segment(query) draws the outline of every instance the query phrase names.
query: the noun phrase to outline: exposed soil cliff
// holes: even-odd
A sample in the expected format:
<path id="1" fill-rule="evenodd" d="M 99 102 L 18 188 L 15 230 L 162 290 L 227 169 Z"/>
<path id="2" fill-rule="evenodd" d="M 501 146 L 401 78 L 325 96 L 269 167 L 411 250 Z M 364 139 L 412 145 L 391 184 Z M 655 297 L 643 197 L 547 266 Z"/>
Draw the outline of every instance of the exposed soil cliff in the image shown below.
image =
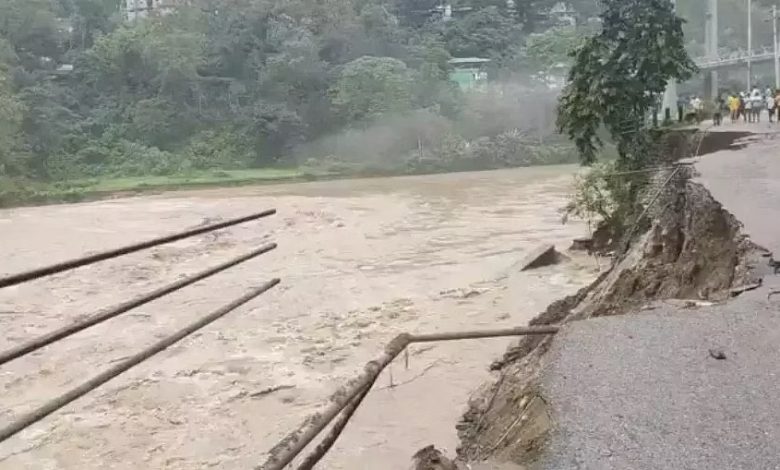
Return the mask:
<path id="1" fill-rule="evenodd" d="M 698 301 L 717 302 L 726 300 L 745 286 L 760 282 L 751 267 L 758 258 L 758 250 L 742 232 L 740 223 L 715 200 L 704 187 L 691 181 L 690 169 L 679 170 L 662 189 L 648 212 L 645 231 L 635 236 L 631 244 L 596 281 L 576 294 L 555 302 L 532 321 L 531 325 L 559 324 L 598 316 L 636 313 L 655 301 L 674 299 L 684 305 L 695 305 Z M 548 410 L 549 404 L 538 392 L 537 379 L 552 337 L 525 337 L 512 346 L 491 368 L 497 373 L 495 381 L 484 385 L 469 403 L 469 407 L 458 426 L 461 445 L 458 451 L 458 461 L 477 462 L 486 459 L 523 465 L 533 465 L 551 426 Z M 671 174 L 658 174 L 659 181 L 666 181 Z"/>

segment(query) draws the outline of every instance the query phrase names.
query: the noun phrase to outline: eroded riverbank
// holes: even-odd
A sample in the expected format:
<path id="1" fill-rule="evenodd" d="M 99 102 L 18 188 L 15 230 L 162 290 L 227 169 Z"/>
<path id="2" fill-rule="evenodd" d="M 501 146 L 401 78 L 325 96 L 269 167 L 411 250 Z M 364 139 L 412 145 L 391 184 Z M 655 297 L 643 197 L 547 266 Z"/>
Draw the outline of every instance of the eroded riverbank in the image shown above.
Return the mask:
<path id="1" fill-rule="evenodd" d="M 776 388 L 776 380 L 763 363 L 775 353 L 773 331 L 765 329 L 778 310 L 770 300 L 778 281 L 770 248 L 777 239 L 775 206 L 751 199 L 772 187 L 775 167 L 773 156 L 777 146 L 775 135 L 762 135 L 734 150 L 733 146 L 695 162 L 695 167 L 684 171 L 664 170 L 656 176 L 669 184 L 648 212 L 648 231 L 637 235 L 630 246 L 598 280 L 578 294 L 554 303 L 530 323 L 562 325 L 561 333 L 550 339 L 523 338 L 494 365 L 501 373 L 476 394 L 461 424 L 460 459 L 509 461 L 530 469 L 562 468 L 574 462 L 583 468 L 712 468 L 719 465 L 730 469 L 774 455 L 770 444 L 755 443 L 776 432 L 774 422 L 755 408 L 774 407 L 755 391 L 765 385 Z M 731 384 L 718 378 L 718 361 L 726 361 L 732 369 L 723 375 L 738 378 Z"/>
<path id="2" fill-rule="evenodd" d="M 561 225 L 558 209 L 565 204 L 574 167 L 544 167 L 480 173 L 338 181 L 268 187 L 221 189 L 75 205 L 17 209 L 0 212 L 0 240 L 3 246 L 2 271 L 8 273 L 204 223 L 274 206 L 280 213 L 273 218 L 141 253 L 0 292 L 0 324 L 3 348 L 29 337 L 247 251 L 272 239 L 280 244 L 279 250 L 1 368 L 0 420 L 5 421 L 80 383 L 89 376 L 272 276 L 282 277 L 283 286 L 80 400 L 0 447 L 0 469 L 250 468 L 261 461 L 266 450 L 324 402 L 329 394 L 395 335 L 403 331 L 430 332 L 456 329 L 523 325 L 548 303 L 583 286 L 595 278 L 596 262 L 576 257 L 561 265 L 521 274 L 513 265 L 540 243 L 554 243 L 563 249 L 586 229 L 580 224 Z M 454 449 L 457 440 L 454 425 L 474 388 L 490 376 L 484 367 L 507 347 L 508 340 L 483 340 L 412 348 L 408 371 L 401 360 L 386 374 L 371 393 L 324 464 L 326 469 L 404 469 L 415 450 L 432 442 Z"/>

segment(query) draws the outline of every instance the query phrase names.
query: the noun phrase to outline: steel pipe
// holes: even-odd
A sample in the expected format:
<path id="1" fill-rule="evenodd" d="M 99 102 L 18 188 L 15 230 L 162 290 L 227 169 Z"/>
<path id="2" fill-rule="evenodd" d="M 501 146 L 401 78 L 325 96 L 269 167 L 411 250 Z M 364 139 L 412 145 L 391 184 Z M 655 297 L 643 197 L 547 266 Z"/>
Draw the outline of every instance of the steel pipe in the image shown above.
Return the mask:
<path id="1" fill-rule="evenodd" d="M 270 216 L 276 213 L 275 208 L 258 213 L 205 226 L 170 235 L 94 254 L 12 275 L 0 277 L 0 288 L 7 287 L 91 264 L 168 243 L 258 219 Z"/>
<path id="2" fill-rule="evenodd" d="M 312 470 L 333 446 L 354 414 L 373 386 L 373 382 L 363 390 L 360 394 L 355 397 L 343 411 L 336 422 L 326 436 L 298 467 L 297 470 Z"/>
<path id="3" fill-rule="evenodd" d="M 544 326 L 542 327 L 513 328 L 504 330 L 474 331 L 421 335 L 401 334 L 388 343 L 382 355 L 365 365 L 363 373 L 340 388 L 330 399 L 331 403 L 325 410 L 309 418 L 295 431 L 287 436 L 272 449 L 266 462 L 256 468 L 256 470 L 282 470 L 315 439 L 320 432 L 354 400 L 371 386 L 381 372 L 407 347 L 412 343 L 514 336 L 556 334 L 560 329 L 556 326 Z M 336 429 L 343 429 L 345 423 L 340 425 Z M 326 437 L 326 443 L 331 439 Z"/>
<path id="4" fill-rule="evenodd" d="M 1 365 L 30 353 L 85 329 L 105 321 L 178 290 L 272 250 L 276 248 L 276 244 L 272 243 L 229 261 L 135 298 L 104 311 L 95 314 L 86 318 L 65 326 L 4 351 L 0 352 L 0 365 Z"/>
<path id="5" fill-rule="evenodd" d="M 412 335 L 410 339 L 410 343 L 436 342 L 445 341 L 492 338 L 531 335 L 541 335 L 556 334 L 559 330 L 559 326 L 541 326 L 532 328 L 522 327 L 507 329 L 477 331 L 449 333 L 418 335 Z"/>
<path id="6" fill-rule="evenodd" d="M 56 398 L 29 413 L 23 415 L 4 428 L 0 429 L 0 442 L 4 441 L 47 416 L 107 382 L 115 377 L 166 349 L 184 338 L 206 326 L 269 290 L 280 283 L 280 279 L 274 279 L 260 286 L 221 308 L 203 317 L 138 353 L 122 361 L 86 382 Z"/>

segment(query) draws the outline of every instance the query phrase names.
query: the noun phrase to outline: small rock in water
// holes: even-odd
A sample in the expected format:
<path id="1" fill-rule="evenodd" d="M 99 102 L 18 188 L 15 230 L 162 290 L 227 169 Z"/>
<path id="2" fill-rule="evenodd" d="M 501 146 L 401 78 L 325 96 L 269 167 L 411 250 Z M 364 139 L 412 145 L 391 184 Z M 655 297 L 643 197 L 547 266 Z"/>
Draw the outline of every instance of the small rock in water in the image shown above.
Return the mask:
<path id="1" fill-rule="evenodd" d="M 709 353 L 711 357 L 717 360 L 724 360 L 727 358 L 723 350 L 719 349 L 711 349 L 710 348 Z"/>
<path id="2" fill-rule="evenodd" d="M 413 456 L 414 464 L 413 470 L 458 470 L 458 468 L 453 461 L 446 457 L 444 453 L 435 448 L 432 444 L 420 450 Z"/>
<path id="3" fill-rule="evenodd" d="M 572 245 L 570 249 L 574 251 L 585 251 L 589 252 L 592 251 L 594 242 L 593 238 L 578 238 L 574 239 Z"/>
<path id="4" fill-rule="evenodd" d="M 520 270 L 525 271 L 555 264 L 559 261 L 559 256 L 554 245 L 541 245 L 531 252 L 529 254 L 520 264 Z"/>

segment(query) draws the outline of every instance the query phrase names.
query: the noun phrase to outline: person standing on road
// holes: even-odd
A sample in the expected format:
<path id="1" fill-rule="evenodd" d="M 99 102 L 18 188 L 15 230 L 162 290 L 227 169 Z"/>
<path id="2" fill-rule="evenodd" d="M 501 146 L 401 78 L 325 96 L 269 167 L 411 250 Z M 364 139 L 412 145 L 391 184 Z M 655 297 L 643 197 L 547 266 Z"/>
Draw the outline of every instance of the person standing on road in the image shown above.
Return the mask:
<path id="1" fill-rule="evenodd" d="M 678 96 L 677 103 L 678 122 L 683 122 L 685 115 L 685 108 L 686 102 L 684 97 L 682 96 Z"/>
<path id="2" fill-rule="evenodd" d="M 777 122 L 779 122 L 780 124 L 780 90 L 777 90 L 775 94 L 775 108 L 777 115 Z"/>
<path id="3" fill-rule="evenodd" d="M 718 96 L 715 103 L 715 108 L 713 114 L 713 125 L 718 126 L 722 125 L 722 118 L 723 114 L 728 108 L 723 98 Z"/>
<path id="4" fill-rule="evenodd" d="M 691 99 L 690 104 L 695 117 L 696 122 L 699 123 L 703 120 L 704 116 L 703 115 L 703 101 L 697 96 L 693 96 Z"/>
<path id="5" fill-rule="evenodd" d="M 753 123 L 754 116 L 753 113 L 753 101 L 749 95 L 743 98 L 744 106 L 744 113 L 746 122 Z"/>
<path id="6" fill-rule="evenodd" d="M 729 112 L 732 124 L 738 120 L 739 116 L 739 99 L 736 94 L 733 93 L 728 96 L 728 102 Z"/>
<path id="7" fill-rule="evenodd" d="M 752 103 L 753 118 L 753 122 L 759 123 L 760 121 L 761 112 L 765 105 L 765 102 L 758 87 L 754 89 L 751 95 L 750 100 Z"/>
<path id="8" fill-rule="evenodd" d="M 765 99 L 766 107 L 768 111 L 769 122 L 772 123 L 775 112 L 775 96 L 770 92 L 766 94 Z"/>
<path id="9" fill-rule="evenodd" d="M 738 113 L 737 118 L 739 118 L 741 114 L 743 121 L 747 122 L 747 103 L 746 96 L 744 92 L 740 92 L 738 99 Z"/>

